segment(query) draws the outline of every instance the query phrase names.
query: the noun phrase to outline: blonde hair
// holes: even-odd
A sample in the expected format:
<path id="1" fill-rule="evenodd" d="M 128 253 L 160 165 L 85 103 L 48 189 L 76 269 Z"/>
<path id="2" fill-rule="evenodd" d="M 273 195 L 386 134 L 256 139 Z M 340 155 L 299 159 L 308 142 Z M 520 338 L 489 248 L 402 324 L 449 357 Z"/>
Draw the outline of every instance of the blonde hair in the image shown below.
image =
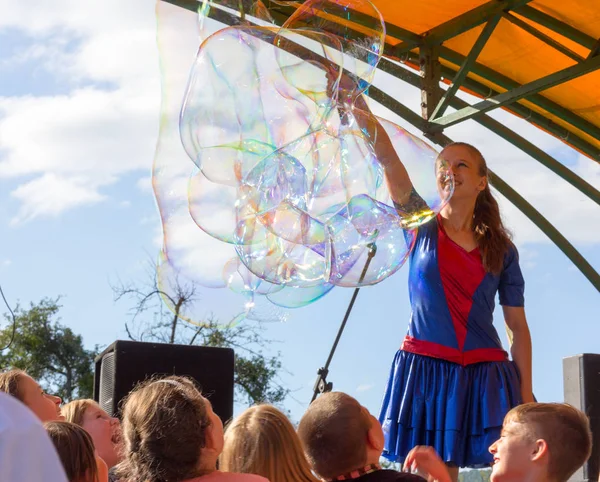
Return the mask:
<path id="1" fill-rule="evenodd" d="M 0 391 L 8 394 L 23 402 L 23 394 L 20 388 L 20 382 L 22 377 L 27 376 L 25 372 L 19 369 L 13 369 L 0 373 Z"/>
<path id="2" fill-rule="evenodd" d="M 118 475 L 129 482 L 164 481 L 181 481 L 204 475 L 201 468 L 201 449 L 205 447 L 207 429 L 210 423 L 206 402 L 191 380 L 184 377 L 171 376 L 163 379 L 147 381 L 136 387 L 127 397 L 123 410 L 124 459 L 117 469 Z"/>
<path id="3" fill-rule="evenodd" d="M 549 453 L 548 473 L 552 475 L 557 481 L 566 482 L 577 469 L 581 467 L 590 456 L 592 448 L 592 437 L 589 420 L 586 414 L 568 404 L 562 403 L 527 403 L 513 408 L 505 417 L 504 424 L 512 422 L 523 424 L 526 432 L 534 439 L 542 439 L 546 441 Z"/>
<path id="4" fill-rule="evenodd" d="M 248 409 L 230 423 L 226 430 L 224 448 L 219 460 L 221 469 L 227 472 L 246 473 L 259 475 L 266 478 L 271 482 L 317 482 L 318 480 L 312 473 L 308 462 L 303 451 L 302 446 L 293 426 L 286 416 L 276 408 L 270 405 L 258 405 Z"/>
<path id="5" fill-rule="evenodd" d="M 69 481 L 72 482 L 98 481 L 98 470 L 96 462 L 94 445 L 90 436 L 84 429 L 77 425 L 69 422 L 59 421 L 55 421 L 45 423 L 45 428 L 56 449 Z"/>
<path id="6" fill-rule="evenodd" d="M 73 423 L 79 426 L 83 426 L 83 418 L 88 408 L 93 407 L 99 407 L 98 403 L 91 399 L 80 399 L 68 403 L 61 408 L 61 412 L 67 422 Z"/>

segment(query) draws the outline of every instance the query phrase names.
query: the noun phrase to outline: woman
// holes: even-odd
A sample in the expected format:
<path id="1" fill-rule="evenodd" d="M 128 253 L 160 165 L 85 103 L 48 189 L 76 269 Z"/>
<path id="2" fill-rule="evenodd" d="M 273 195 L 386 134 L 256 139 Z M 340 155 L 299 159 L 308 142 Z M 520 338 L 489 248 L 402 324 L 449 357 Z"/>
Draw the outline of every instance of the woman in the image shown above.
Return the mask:
<path id="1" fill-rule="evenodd" d="M 91 436 L 97 453 L 104 461 L 110 470 L 120 462 L 120 452 L 121 430 L 118 418 L 111 417 L 94 401 L 90 399 L 82 399 L 73 401 L 65 405 L 62 411 L 66 421 L 73 423 L 81 427 Z"/>
<path id="2" fill-rule="evenodd" d="M 504 416 L 513 407 L 523 402 L 533 401 L 531 366 L 531 340 L 524 310 L 524 283 L 518 261 L 518 254 L 501 219 L 498 205 L 489 188 L 487 165 L 480 151 L 467 143 L 454 143 L 443 148 L 438 160 L 452 170 L 455 186 L 453 195 L 436 219 L 419 228 L 416 243 L 410 258 L 409 287 L 412 312 L 408 333 L 395 357 L 384 398 L 380 417 L 386 436 L 385 457 L 402 463 L 412 447 L 419 445 L 433 446 L 450 468 L 453 480 L 457 480 L 459 467 L 476 467 L 489 465 L 492 461 L 487 449 L 499 436 Z M 400 213 L 420 210 L 424 203 L 415 191 L 406 172 L 387 138 L 377 145 L 393 202 Z M 504 350 L 492 322 L 496 292 L 503 307 L 505 321 L 513 336 L 512 362 Z"/>
<path id="3" fill-rule="evenodd" d="M 443 149 L 437 160 L 438 190 L 442 193 L 448 186 L 444 171 L 451 168 L 454 178 L 454 193 L 437 217 L 419 228 L 414 248 L 410 255 L 409 292 L 412 312 L 407 335 L 393 361 L 380 416 L 385 435 L 384 457 L 396 462 L 404 462 L 410 450 L 419 445 L 432 446 L 448 465 L 453 481 L 458 480 L 458 467 L 490 466 L 492 459 L 487 449 L 500 435 L 503 419 L 509 410 L 520 403 L 532 401 L 531 339 L 524 311 L 524 283 L 518 261 L 518 254 L 501 219 L 498 205 L 489 188 L 487 164 L 480 151 L 467 143 L 453 143 Z M 413 215 L 429 209 L 414 188 L 410 178 L 384 129 L 370 112 L 364 98 L 353 94 L 358 91 L 355 81 L 347 75 L 342 75 L 337 94 L 337 111 L 350 113 L 368 138 L 375 139 L 374 150 L 383 168 L 390 195 L 400 215 Z M 511 362 L 492 323 L 496 292 L 503 307 L 505 322 L 512 334 Z M 329 96 L 333 99 L 335 72 L 327 74 Z"/>
<path id="4" fill-rule="evenodd" d="M 0 374 L 0 392 L 4 392 L 18 399 L 30 409 L 38 418 L 42 422 L 44 422 L 64 419 L 61 414 L 60 405 L 62 401 L 60 397 L 46 393 L 34 379 L 21 370 L 13 369 Z"/>
<path id="5" fill-rule="evenodd" d="M 247 409 L 228 426 L 225 435 L 224 449 L 219 459 L 220 466 L 224 471 L 254 474 L 263 476 L 273 482 L 320 482 L 313 474 L 307 461 L 297 434 L 287 417 L 276 408 L 270 405 L 259 405 Z"/>
<path id="6" fill-rule="evenodd" d="M 222 451 L 224 442 L 223 427 L 221 420 L 214 412 L 210 402 L 202 396 L 189 379 L 173 376 L 168 378 L 146 382 L 138 387 L 127 397 L 123 411 L 124 462 L 118 467 L 118 475 L 129 482 L 152 482 L 157 481 L 184 482 L 268 482 L 263 478 L 255 475 L 226 473 L 216 470 L 217 460 Z"/>
<path id="7" fill-rule="evenodd" d="M 95 450 L 93 442 L 89 434 L 82 428 L 77 425 L 68 422 L 60 421 L 48 422 L 44 426 L 55 447 L 67 476 L 69 482 L 106 482 L 108 479 L 108 469 L 104 461 L 95 454 Z"/>

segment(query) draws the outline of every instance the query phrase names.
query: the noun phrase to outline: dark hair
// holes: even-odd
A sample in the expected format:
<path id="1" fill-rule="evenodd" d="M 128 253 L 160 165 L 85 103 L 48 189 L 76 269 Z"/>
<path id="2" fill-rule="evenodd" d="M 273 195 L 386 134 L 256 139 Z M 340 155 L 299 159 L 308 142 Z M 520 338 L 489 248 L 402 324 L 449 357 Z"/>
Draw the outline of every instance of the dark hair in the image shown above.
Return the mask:
<path id="1" fill-rule="evenodd" d="M 299 423 L 298 434 L 314 471 L 322 478 L 331 479 L 365 465 L 367 454 L 367 438 L 371 423 L 360 404 L 355 399 L 348 395 L 340 392 L 323 393 L 311 404 Z"/>
<path id="2" fill-rule="evenodd" d="M 489 184 L 490 176 L 485 159 L 480 151 L 470 144 L 462 142 L 456 142 L 446 145 L 443 150 L 453 147 L 465 147 L 479 162 L 479 175 L 488 178 L 485 189 L 478 196 L 475 206 L 472 226 L 475 237 L 482 259 L 483 265 L 486 271 L 497 275 L 501 273 L 504 265 L 504 259 L 512 244 L 510 233 L 503 224 L 498 204 L 491 191 Z"/>
<path id="3" fill-rule="evenodd" d="M 205 445 L 205 432 L 210 423 L 204 398 L 190 379 L 172 376 L 166 378 L 144 382 L 133 390 L 126 399 L 123 411 L 124 460 L 117 468 L 118 474 L 129 482 L 173 482 L 201 476 L 200 459 L 201 450 Z"/>
<path id="4" fill-rule="evenodd" d="M 23 395 L 22 391 L 19 387 L 21 378 L 27 375 L 25 372 L 19 369 L 12 369 L 7 371 L 0 373 L 0 391 L 8 394 L 14 397 L 23 402 Z"/>
<path id="5" fill-rule="evenodd" d="M 542 439 L 546 441 L 549 453 L 548 473 L 557 481 L 566 482 L 577 469 L 581 467 L 590 456 L 592 448 L 592 436 L 588 417 L 581 411 L 568 404 L 562 403 L 527 403 L 514 408 L 506 415 L 504 423 L 513 422 L 523 424 L 526 432 L 533 440 Z"/>
<path id="6" fill-rule="evenodd" d="M 62 421 L 52 421 L 44 424 L 45 428 L 51 439 L 56 449 L 68 479 L 71 482 L 82 482 L 92 480 L 98 480 L 98 471 L 96 462 L 94 445 L 90 435 L 84 429 L 73 423 Z"/>

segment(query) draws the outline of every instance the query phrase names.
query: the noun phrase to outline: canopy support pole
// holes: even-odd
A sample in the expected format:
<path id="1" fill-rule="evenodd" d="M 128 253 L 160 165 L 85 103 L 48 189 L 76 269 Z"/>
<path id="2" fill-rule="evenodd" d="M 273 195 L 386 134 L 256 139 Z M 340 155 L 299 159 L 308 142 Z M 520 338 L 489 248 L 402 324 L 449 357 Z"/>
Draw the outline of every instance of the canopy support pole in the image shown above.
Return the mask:
<path id="1" fill-rule="evenodd" d="M 454 97 L 481 52 L 495 29 L 500 19 L 500 15 L 496 15 L 489 20 L 480 34 L 452 81 L 452 85 L 448 88 L 439 103 L 438 103 L 431 116 L 431 120 L 442 116 L 449 104 L 450 99 Z"/>
<path id="2" fill-rule="evenodd" d="M 446 128 L 481 114 L 515 102 L 523 98 L 576 78 L 600 68 L 600 56 L 598 56 L 551 74 L 508 91 L 438 119 L 432 120 L 433 123 L 438 125 L 442 128 Z"/>
<path id="3" fill-rule="evenodd" d="M 508 11 L 525 5 L 532 0 L 492 0 L 488 2 L 449 20 L 426 32 L 421 35 L 424 43 L 428 45 L 439 45 L 448 39 L 453 38 L 486 22 L 504 11 Z M 390 54 L 400 56 L 420 46 L 421 42 L 415 41 L 405 41 L 397 45 Z"/>

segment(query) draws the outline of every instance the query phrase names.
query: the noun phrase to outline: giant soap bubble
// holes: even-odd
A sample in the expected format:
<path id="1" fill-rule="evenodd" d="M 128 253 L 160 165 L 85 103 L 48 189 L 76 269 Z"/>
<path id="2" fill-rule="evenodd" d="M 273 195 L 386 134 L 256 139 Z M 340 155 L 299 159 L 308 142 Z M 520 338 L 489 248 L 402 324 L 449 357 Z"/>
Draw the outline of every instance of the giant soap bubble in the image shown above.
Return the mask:
<path id="1" fill-rule="evenodd" d="M 179 135 L 192 171 L 187 182 L 187 212 L 175 214 L 170 202 L 182 188 L 165 156 L 155 162 L 154 184 L 163 220 L 164 242 L 159 275 L 165 287 L 173 276 L 182 276 L 192 283 L 211 288 L 223 288 L 240 299 L 240 318 L 264 317 L 265 310 L 256 309 L 270 304 L 288 308 L 299 308 L 320 298 L 336 286 L 353 287 L 377 284 L 397 271 L 406 260 L 412 248 L 418 226 L 434 217 L 452 195 L 453 180 L 433 148 L 392 122 L 372 114 L 362 99 L 371 83 L 383 50 L 385 30 L 381 15 L 369 0 L 310 0 L 301 5 L 282 27 L 253 25 L 250 21 L 217 30 L 202 41 L 189 76 L 179 120 Z M 376 146 L 385 138 L 408 171 L 414 188 L 423 201 L 418 211 L 403 211 L 392 204 Z M 182 229 L 174 219 L 193 219 L 193 228 Z M 198 264 L 206 249 L 216 254 Z M 165 127 L 161 140 L 175 133 Z M 203 244 L 193 241 L 202 233 Z M 184 317 L 198 323 L 192 314 Z"/>

